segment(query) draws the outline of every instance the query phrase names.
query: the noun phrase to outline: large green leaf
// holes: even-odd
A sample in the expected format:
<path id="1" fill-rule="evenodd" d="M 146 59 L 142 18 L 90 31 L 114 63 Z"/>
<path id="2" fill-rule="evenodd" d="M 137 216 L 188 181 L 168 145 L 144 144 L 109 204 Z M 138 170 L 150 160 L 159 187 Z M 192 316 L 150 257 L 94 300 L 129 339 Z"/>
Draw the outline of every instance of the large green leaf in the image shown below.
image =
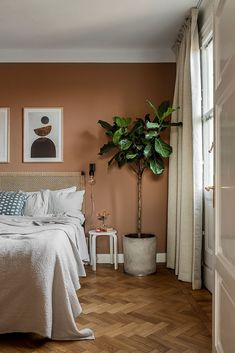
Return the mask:
<path id="1" fill-rule="evenodd" d="M 139 151 L 143 149 L 145 147 L 141 144 L 135 144 L 136 149 Z"/>
<path id="2" fill-rule="evenodd" d="M 150 168 L 153 173 L 157 175 L 163 174 L 162 173 L 164 170 L 164 165 L 162 160 L 160 159 L 154 159 L 150 160 Z"/>
<path id="3" fill-rule="evenodd" d="M 124 152 L 118 152 L 120 153 L 116 154 L 115 159 L 118 164 L 119 167 L 122 167 L 126 162 L 126 157 Z"/>
<path id="4" fill-rule="evenodd" d="M 139 136 L 143 134 L 145 127 L 144 121 L 140 119 L 136 119 L 135 123 L 134 121 L 134 126 L 132 130 L 132 134 L 133 132 L 134 134 Z"/>
<path id="5" fill-rule="evenodd" d="M 114 160 L 115 160 L 118 155 L 119 155 L 120 151 L 118 152 L 108 161 L 108 165 L 110 166 Z"/>
<path id="6" fill-rule="evenodd" d="M 155 131 L 150 131 L 145 134 L 145 138 L 148 140 L 152 139 L 153 137 L 157 137 L 158 133 Z"/>
<path id="7" fill-rule="evenodd" d="M 126 150 L 132 145 L 132 141 L 131 141 L 127 139 L 123 139 L 119 141 L 119 143 L 121 150 Z"/>
<path id="8" fill-rule="evenodd" d="M 168 101 L 164 101 L 159 105 L 158 110 L 160 119 L 161 117 L 162 119 L 163 114 L 167 111 L 170 106 L 170 102 Z"/>
<path id="9" fill-rule="evenodd" d="M 132 119 L 130 118 L 125 118 L 116 116 L 115 118 L 114 116 L 114 120 L 118 127 L 122 128 L 123 127 L 127 127 L 130 123 Z"/>
<path id="10" fill-rule="evenodd" d="M 136 135 L 138 135 L 138 139 L 140 135 L 141 136 L 144 132 L 144 127 L 143 126 L 139 126 L 135 131 Z"/>
<path id="11" fill-rule="evenodd" d="M 103 128 L 107 130 L 111 130 L 112 129 L 112 125 L 111 125 L 107 122 L 102 120 L 98 120 L 98 124 L 100 124 Z"/>
<path id="12" fill-rule="evenodd" d="M 116 147 L 114 143 L 111 141 L 109 141 L 109 142 L 103 145 L 100 149 L 99 155 L 102 155 L 108 152 L 112 149 Z"/>
<path id="13" fill-rule="evenodd" d="M 120 139 L 123 134 L 123 128 L 118 128 L 120 129 L 116 130 L 113 136 L 113 142 L 116 146 L 118 144 Z"/>
<path id="14" fill-rule="evenodd" d="M 156 138 L 155 141 L 155 146 L 154 144 L 155 150 L 155 151 L 161 155 L 161 156 L 166 158 L 169 157 L 172 152 L 172 147 L 168 144 L 164 142 L 161 138 Z"/>
<path id="15" fill-rule="evenodd" d="M 154 111 L 154 115 L 159 119 L 160 117 L 159 116 L 158 109 L 148 100 L 146 100 L 147 102 L 153 110 Z"/>
<path id="16" fill-rule="evenodd" d="M 147 121 L 146 126 L 148 129 L 154 129 L 159 128 L 160 125 L 158 123 Z"/>
<path id="17" fill-rule="evenodd" d="M 145 125 L 144 121 L 140 119 L 136 119 L 133 123 L 132 129 L 131 129 L 129 134 L 130 138 L 132 138 L 136 136 L 139 138 L 140 135 L 144 133 Z"/>
<path id="18" fill-rule="evenodd" d="M 133 159 L 137 157 L 138 155 L 138 153 L 129 152 L 126 154 L 126 158 L 129 159 Z"/>
<path id="19" fill-rule="evenodd" d="M 113 136 L 114 132 L 111 130 L 113 129 L 109 130 L 108 130 L 104 133 L 109 136 Z"/>
<path id="20" fill-rule="evenodd" d="M 143 152 L 145 157 L 148 158 L 152 155 L 153 149 L 151 144 L 147 144 L 144 150 L 144 152 Z"/>
<path id="21" fill-rule="evenodd" d="M 150 121 L 150 114 L 146 114 L 144 120 L 146 121 L 144 122 Z"/>
<path id="22" fill-rule="evenodd" d="M 177 110 L 175 109 L 170 107 L 167 109 L 168 110 L 164 112 L 161 118 L 162 120 L 162 121 L 167 117 L 173 113 L 173 112 Z"/>

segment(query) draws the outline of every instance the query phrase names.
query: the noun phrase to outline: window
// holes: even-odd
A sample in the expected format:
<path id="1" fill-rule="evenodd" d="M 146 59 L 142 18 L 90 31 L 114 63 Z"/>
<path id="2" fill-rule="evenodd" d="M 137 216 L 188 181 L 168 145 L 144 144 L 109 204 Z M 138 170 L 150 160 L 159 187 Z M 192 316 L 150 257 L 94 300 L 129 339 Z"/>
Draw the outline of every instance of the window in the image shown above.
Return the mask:
<path id="1" fill-rule="evenodd" d="M 213 104 L 213 41 L 211 36 L 208 40 L 204 42 L 201 51 L 202 84 L 202 116 L 203 138 L 203 158 L 204 162 L 203 165 L 204 187 L 204 216 L 203 227 L 204 231 L 203 246 L 203 271 L 204 285 L 213 293 L 213 265 L 214 243 L 214 192 L 213 188 L 214 182 L 214 131 Z"/>
<path id="2" fill-rule="evenodd" d="M 202 74 L 202 109 L 203 131 L 203 140 L 204 174 L 204 185 L 206 186 L 213 185 L 213 179 L 214 169 L 213 160 L 214 134 L 213 111 L 213 48 L 213 40 L 211 35 L 202 47 L 201 52 Z"/>
<path id="3" fill-rule="evenodd" d="M 202 48 L 202 77 L 203 99 L 203 115 L 205 115 L 210 112 L 213 108 L 213 39 L 211 36 L 206 42 L 206 43 Z"/>

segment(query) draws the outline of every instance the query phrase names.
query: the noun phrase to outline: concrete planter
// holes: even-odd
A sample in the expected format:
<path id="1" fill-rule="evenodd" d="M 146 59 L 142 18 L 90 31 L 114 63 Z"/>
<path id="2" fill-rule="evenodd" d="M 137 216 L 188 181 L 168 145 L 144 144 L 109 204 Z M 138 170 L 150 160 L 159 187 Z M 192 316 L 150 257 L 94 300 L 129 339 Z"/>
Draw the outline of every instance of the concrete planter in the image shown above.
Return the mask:
<path id="1" fill-rule="evenodd" d="M 143 234 L 144 238 L 136 238 L 134 234 L 128 234 L 123 236 L 124 265 L 124 271 L 129 274 L 136 276 L 145 276 L 156 272 L 156 246 L 157 240 L 155 235 L 151 234 Z"/>

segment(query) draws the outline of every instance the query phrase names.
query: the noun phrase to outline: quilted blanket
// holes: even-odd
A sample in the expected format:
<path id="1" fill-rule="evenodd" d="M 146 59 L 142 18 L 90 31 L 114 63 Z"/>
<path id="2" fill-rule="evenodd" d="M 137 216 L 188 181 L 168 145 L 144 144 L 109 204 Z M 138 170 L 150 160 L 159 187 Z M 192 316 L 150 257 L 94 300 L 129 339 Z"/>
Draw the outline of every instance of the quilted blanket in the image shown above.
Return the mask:
<path id="1" fill-rule="evenodd" d="M 88 256 L 83 227 L 80 219 L 72 217 L 50 217 L 40 218 L 8 216 L 0 216 L 0 333 L 19 332 L 32 332 L 56 340 L 71 340 L 94 339 L 93 332 L 89 329 L 78 330 L 75 320 L 81 312 L 81 307 L 76 292 L 80 288 L 79 277 L 86 276 L 83 261 L 88 261 Z"/>

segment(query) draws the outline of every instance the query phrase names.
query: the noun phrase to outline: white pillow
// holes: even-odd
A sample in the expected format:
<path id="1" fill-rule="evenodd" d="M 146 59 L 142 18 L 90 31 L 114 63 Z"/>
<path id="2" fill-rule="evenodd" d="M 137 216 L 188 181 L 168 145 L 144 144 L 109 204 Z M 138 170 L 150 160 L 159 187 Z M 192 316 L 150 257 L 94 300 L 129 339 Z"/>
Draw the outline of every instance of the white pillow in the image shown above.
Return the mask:
<path id="1" fill-rule="evenodd" d="M 56 190 L 49 190 L 52 194 L 59 193 L 64 193 L 75 192 L 77 188 L 75 187 L 77 186 L 73 186 L 68 188 Z"/>
<path id="2" fill-rule="evenodd" d="M 23 210 L 23 215 L 26 216 L 40 217 L 46 215 L 48 210 L 49 194 L 49 189 L 44 191 L 30 192 L 26 192 L 27 196 L 28 196 Z"/>
<path id="3" fill-rule="evenodd" d="M 73 214 L 80 213 L 82 209 L 83 199 L 85 191 L 86 190 L 81 190 L 83 191 L 79 191 L 67 193 L 58 193 L 54 194 L 52 198 L 50 198 L 50 208 L 47 213 L 51 213 L 55 215 L 62 214 Z"/>
<path id="4" fill-rule="evenodd" d="M 55 196 L 60 197 L 61 195 L 73 192 L 77 191 L 76 190 L 76 186 L 74 186 L 69 188 L 57 190 L 49 190 L 48 189 L 49 193 L 48 212 L 47 210 L 48 214 L 54 214 L 53 210 L 54 198 Z"/>

